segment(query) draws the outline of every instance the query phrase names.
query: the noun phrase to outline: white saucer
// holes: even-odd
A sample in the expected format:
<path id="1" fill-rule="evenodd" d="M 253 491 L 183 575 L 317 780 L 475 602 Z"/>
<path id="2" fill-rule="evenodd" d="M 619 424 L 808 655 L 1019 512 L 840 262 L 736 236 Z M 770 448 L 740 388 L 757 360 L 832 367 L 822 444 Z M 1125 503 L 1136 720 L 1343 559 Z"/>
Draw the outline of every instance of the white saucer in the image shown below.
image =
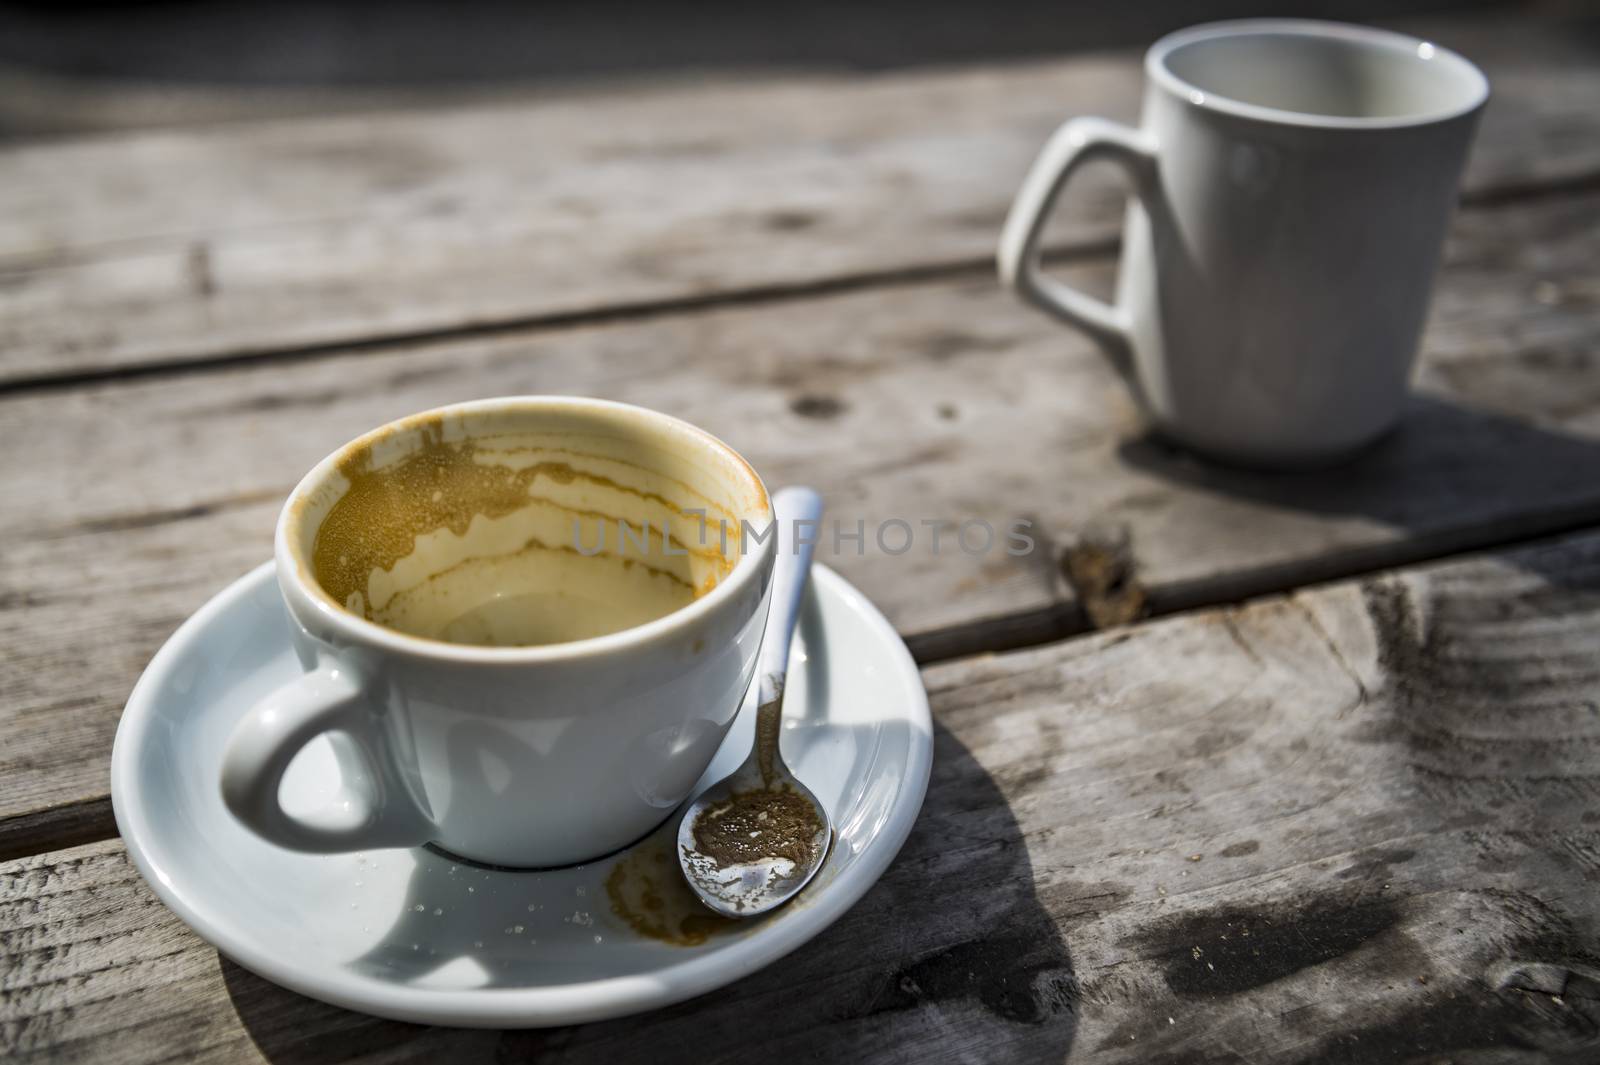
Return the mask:
<path id="1" fill-rule="evenodd" d="M 608 880 L 635 914 L 681 938 L 706 918 L 687 895 L 670 849 L 672 817 L 653 836 L 617 856 L 560 871 L 518 872 L 480 868 L 422 848 L 317 857 L 282 850 L 255 837 L 224 809 L 216 777 L 222 745 L 236 720 L 262 695 L 301 672 L 288 640 L 289 626 L 269 562 L 228 587 L 185 623 L 150 663 L 124 710 L 113 753 L 112 794 L 119 829 L 136 866 L 167 906 L 223 953 L 274 983 L 341 1006 L 404 1021 L 466 1026 L 537 1027 L 611 1018 L 680 1001 L 735 981 L 804 944 L 850 908 L 884 872 L 912 828 L 927 788 L 932 746 L 930 713 L 919 674 L 904 645 L 876 609 L 833 571 L 817 566 L 791 664 L 781 749 L 796 773 L 828 807 L 838 834 L 825 867 L 801 897 L 769 918 L 721 927 L 698 945 L 670 944 L 636 930 L 613 906 Z M 285 806 L 315 808 L 339 791 L 335 745 L 322 738 L 301 754 L 284 782 Z M 701 783 L 721 778 L 736 766 L 752 742 L 754 707 L 748 704 Z M 647 880 L 660 907 L 643 899 Z"/>

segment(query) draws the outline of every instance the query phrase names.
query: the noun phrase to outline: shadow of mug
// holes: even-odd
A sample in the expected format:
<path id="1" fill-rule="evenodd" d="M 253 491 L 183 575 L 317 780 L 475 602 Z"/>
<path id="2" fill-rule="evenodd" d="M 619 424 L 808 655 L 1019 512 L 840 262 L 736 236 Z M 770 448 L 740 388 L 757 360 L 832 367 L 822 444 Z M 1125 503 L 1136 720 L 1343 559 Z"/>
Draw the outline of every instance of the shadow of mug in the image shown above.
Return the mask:
<path id="1" fill-rule="evenodd" d="M 1201 491 L 1324 518 L 1363 518 L 1405 532 L 1403 545 L 1387 542 L 1344 550 L 1320 549 L 1315 559 L 1296 558 L 1283 564 L 1294 572 L 1292 582 L 1260 568 L 1237 574 L 1238 588 L 1220 590 L 1210 581 L 1205 592 L 1212 597 L 1240 598 L 1290 584 L 1332 578 L 1374 565 L 1392 566 L 1456 551 L 1492 546 L 1510 539 L 1556 533 L 1600 520 L 1600 442 L 1555 432 L 1523 420 L 1424 394 L 1414 394 L 1398 427 L 1342 466 L 1314 472 L 1278 473 L 1244 470 L 1205 461 L 1152 433 L 1122 443 L 1119 457 L 1137 469 Z M 1187 608 L 1182 590 L 1151 594 L 1162 610 Z M 1542 575 L 1558 583 L 1565 579 L 1559 571 Z"/>

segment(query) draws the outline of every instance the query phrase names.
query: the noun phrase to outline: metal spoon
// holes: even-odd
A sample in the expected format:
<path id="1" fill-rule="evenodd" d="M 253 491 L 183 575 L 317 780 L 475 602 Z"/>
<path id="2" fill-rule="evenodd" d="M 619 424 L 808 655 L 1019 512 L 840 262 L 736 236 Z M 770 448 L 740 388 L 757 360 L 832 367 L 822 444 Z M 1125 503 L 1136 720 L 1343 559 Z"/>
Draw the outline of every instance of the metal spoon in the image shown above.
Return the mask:
<path id="1" fill-rule="evenodd" d="M 758 661 L 759 701 L 755 741 L 748 757 L 738 769 L 697 796 L 684 812 L 677 834 L 678 858 L 689 886 L 710 909 L 726 917 L 747 918 L 769 911 L 796 895 L 819 869 L 827 853 L 833 830 L 826 810 L 813 794 L 786 767 L 779 748 L 782 704 L 791 644 L 811 566 L 815 538 L 823 508 L 821 497 L 810 488 L 790 487 L 774 493 L 773 504 L 778 533 L 768 621 Z M 796 535 L 798 523 L 808 523 L 812 542 L 804 542 Z"/>

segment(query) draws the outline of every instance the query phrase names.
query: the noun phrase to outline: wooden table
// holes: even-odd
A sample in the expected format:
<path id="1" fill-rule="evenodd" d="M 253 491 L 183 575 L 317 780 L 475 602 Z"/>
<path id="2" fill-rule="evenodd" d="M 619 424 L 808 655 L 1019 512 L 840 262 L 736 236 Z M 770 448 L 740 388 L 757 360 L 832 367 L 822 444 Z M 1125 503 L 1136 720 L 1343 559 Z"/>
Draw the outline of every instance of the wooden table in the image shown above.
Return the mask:
<path id="1" fill-rule="evenodd" d="M 1495 83 L 1440 279 L 1415 402 L 1397 434 L 1352 465 L 1323 475 L 1263 477 L 1200 464 L 1150 437 L 1128 395 L 1088 344 L 999 292 L 990 262 L 999 222 L 1032 152 L 1068 113 L 1134 114 L 1139 74 L 1134 55 L 894 75 L 777 79 L 479 108 L 172 130 L 11 149 L 0 155 L 0 644 L 0 1058 L 15 1061 L 835 1061 L 1600 1061 L 1600 50 L 1591 26 L 1477 19 L 1411 26 L 1478 59 Z M 886 611 L 924 664 L 938 731 L 933 780 L 918 826 L 891 871 L 848 916 L 779 966 L 710 998 L 618 1022 L 536 1033 L 427 1029 L 370 1019 L 281 991 L 219 956 L 159 905 L 128 864 L 109 812 L 108 756 L 121 705 L 144 664 L 185 615 L 267 554 L 276 506 L 304 468 L 355 433 L 406 412 L 468 398 L 527 392 L 584 393 L 643 403 L 701 423 L 747 453 L 771 481 L 816 483 L 842 519 L 1032 520 L 1040 548 L 1029 555 L 821 553 Z M 1110 284 L 1120 194 L 1100 174 L 1085 180 L 1051 237 L 1063 271 L 1090 287 Z"/>

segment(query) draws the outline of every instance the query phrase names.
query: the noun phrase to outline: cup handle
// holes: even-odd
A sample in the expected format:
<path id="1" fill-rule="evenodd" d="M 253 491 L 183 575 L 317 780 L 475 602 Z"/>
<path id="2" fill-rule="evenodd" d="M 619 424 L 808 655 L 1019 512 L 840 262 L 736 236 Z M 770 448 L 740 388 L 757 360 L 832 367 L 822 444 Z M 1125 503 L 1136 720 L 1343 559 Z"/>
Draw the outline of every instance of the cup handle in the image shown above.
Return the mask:
<path id="1" fill-rule="evenodd" d="M 1101 118 L 1079 117 L 1065 122 L 1050 138 L 1032 166 L 1010 210 L 1003 229 L 997 257 L 1001 281 L 1023 299 L 1071 323 L 1102 342 L 1126 345 L 1130 328 L 1122 310 L 1049 277 L 1041 268 L 1039 243 L 1054 202 L 1074 171 L 1084 163 L 1104 159 L 1120 165 L 1131 177 L 1137 195 L 1151 178 L 1156 158 L 1154 143 L 1137 130 Z"/>
<path id="2" fill-rule="evenodd" d="M 326 663 L 266 696 L 243 717 L 228 739 L 222 763 L 221 788 L 225 804 L 237 818 L 268 841 L 292 850 L 314 853 L 333 853 L 372 848 L 421 845 L 437 833 L 431 819 L 415 804 L 398 771 L 360 679 L 344 666 Z M 350 799 L 312 819 L 290 816 L 278 801 L 282 777 L 296 754 L 315 737 L 332 729 L 347 732 L 361 750 L 370 771 L 362 787 L 354 788 L 346 781 Z"/>

